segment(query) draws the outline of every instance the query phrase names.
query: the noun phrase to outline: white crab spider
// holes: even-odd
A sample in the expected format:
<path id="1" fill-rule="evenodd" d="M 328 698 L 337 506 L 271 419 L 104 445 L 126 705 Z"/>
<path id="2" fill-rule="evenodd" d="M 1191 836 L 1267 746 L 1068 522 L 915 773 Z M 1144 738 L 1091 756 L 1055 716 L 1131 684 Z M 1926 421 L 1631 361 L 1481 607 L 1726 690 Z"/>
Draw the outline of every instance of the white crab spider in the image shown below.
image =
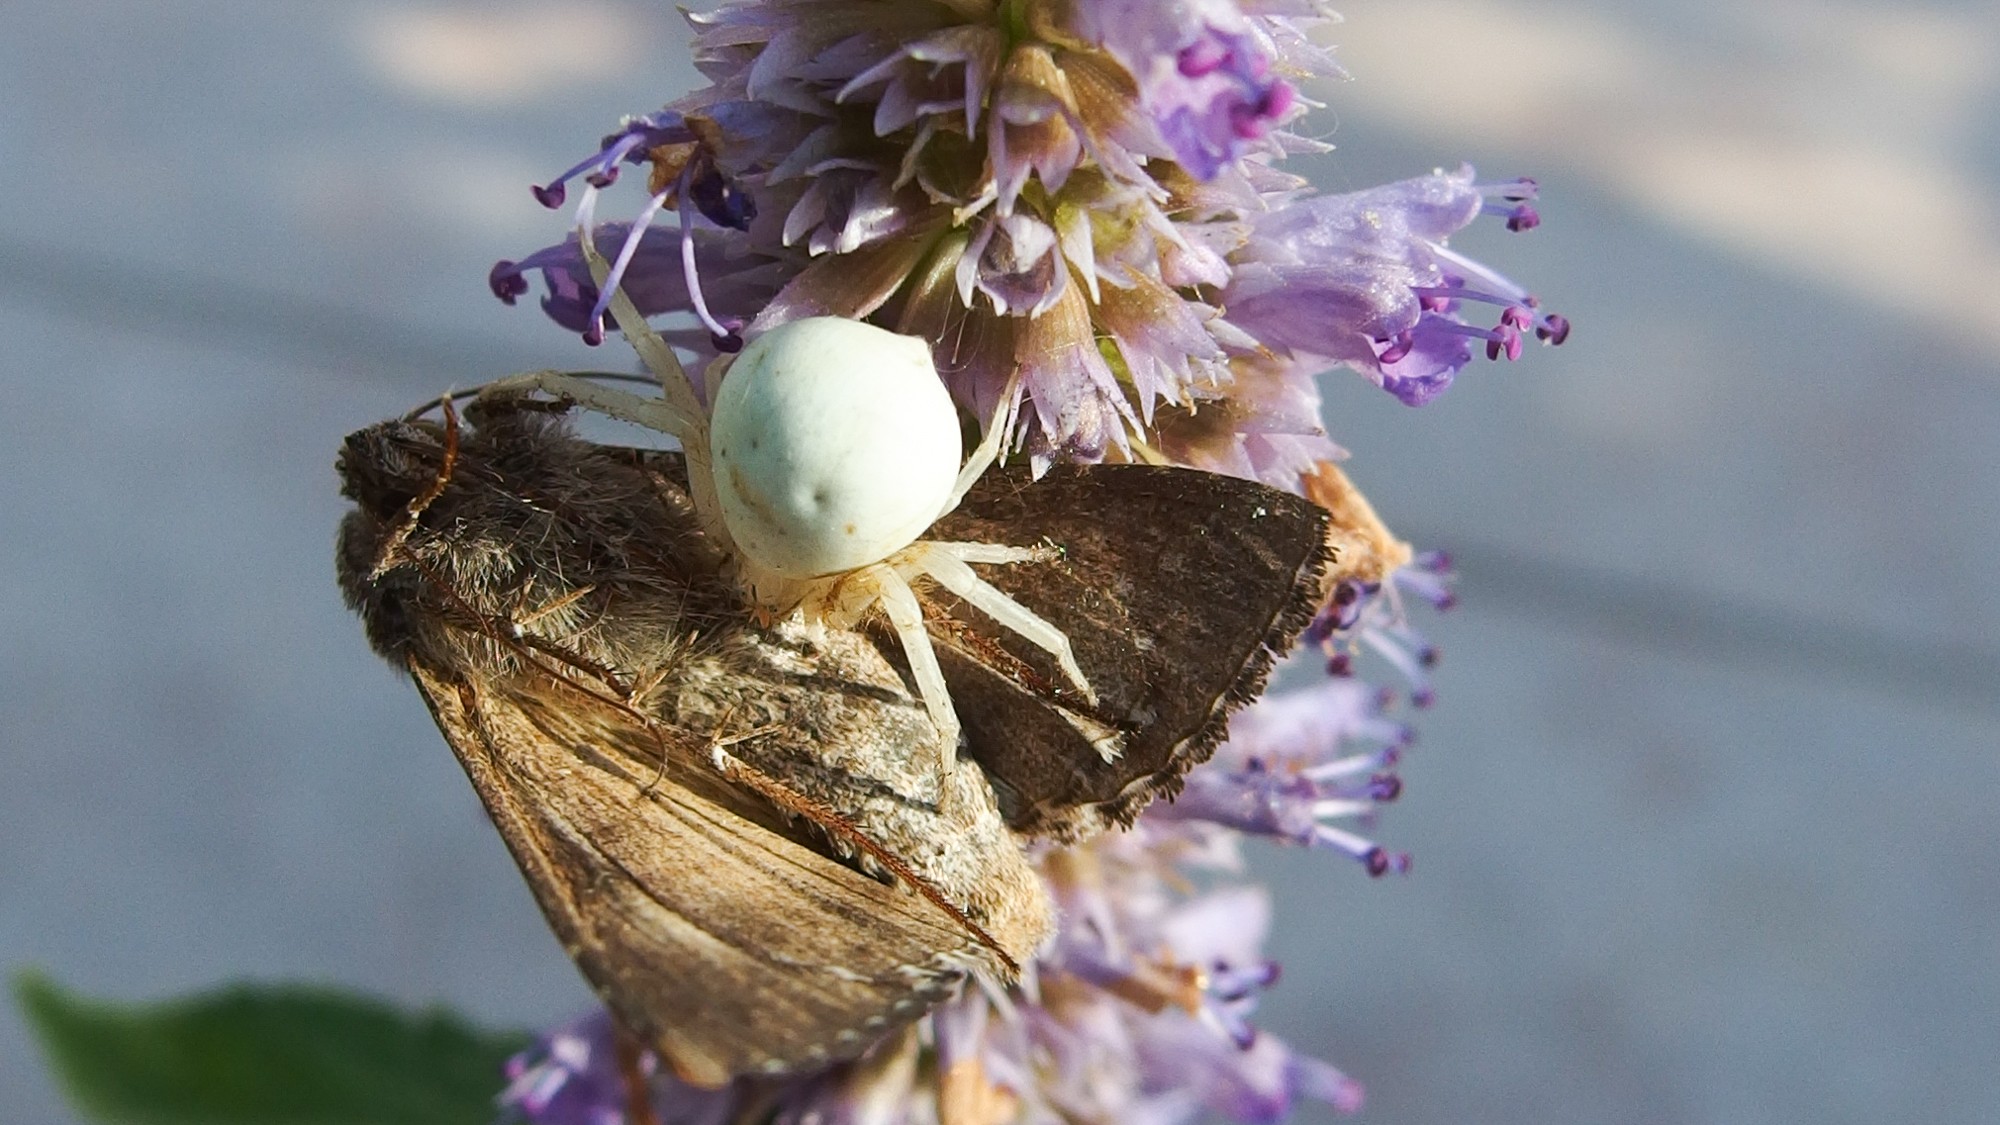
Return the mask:
<path id="1" fill-rule="evenodd" d="M 694 507 L 708 534 L 724 547 L 753 606 L 774 617 L 799 612 L 809 621 L 850 628 L 879 604 L 904 648 L 919 694 L 944 739 L 947 767 L 954 758 L 959 725 L 911 584 L 926 577 L 1049 653 L 1091 707 L 1097 700 L 1063 632 L 979 577 L 969 565 L 1051 561 L 1053 549 L 921 540 L 922 533 L 956 506 L 998 454 L 1007 427 L 993 418 L 981 443 L 961 466 L 958 416 L 922 340 L 845 318 L 821 317 L 790 322 L 761 334 L 730 362 L 705 415 L 672 352 L 620 292 L 611 301 L 612 316 L 665 389 L 665 398 L 643 398 L 551 371 L 501 381 L 566 397 L 590 409 L 671 434 L 684 446 Z M 599 273 L 602 260 L 586 241 L 585 256 Z"/>

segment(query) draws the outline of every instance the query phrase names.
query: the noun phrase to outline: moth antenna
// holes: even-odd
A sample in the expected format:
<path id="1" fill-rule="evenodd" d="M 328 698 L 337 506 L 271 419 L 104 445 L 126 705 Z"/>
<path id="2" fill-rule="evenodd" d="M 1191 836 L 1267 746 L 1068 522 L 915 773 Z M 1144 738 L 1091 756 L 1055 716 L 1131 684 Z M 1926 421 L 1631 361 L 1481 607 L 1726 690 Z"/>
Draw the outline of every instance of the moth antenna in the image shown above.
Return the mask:
<path id="1" fill-rule="evenodd" d="M 672 670 L 669 665 L 664 663 L 651 672 L 639 678 L 632 686 L 626 701 L 636 706 L 663 683 Z"/>
<path id="2" fill-rule="evenodd" d="M 526 656 L 524 649 L 534 649 L 563 663 L 575 670 L 595 677 L 630 700 L 637 688 L 626 684 L 617 670 L 592 660 L 556 641 L 527 632 L 527 626 L 574 603 L 595 590 L 596 585 L 589 585 L 553 599 L 550 603 L 521 616 L 502 619 L 506 626 L 503 630 L 495 625 L 496 618 L 482 614 L 459 598 L 427 564 L 417 560 L 414 565 L 424 577 L 438 587 L 461 613 L 479 627 L 480 632 L 499 642 L 504 635 L 519 643 L 513 646 L 517 655 Z M 531 575 L 524 586 L 523 596 L 534 583 Z"/>
<path id="3" fill-rule="evenodd" d="M 446 395 L 439 403 L 444 423 L 443 448 L 439 470 L 433 482 L 407 505 L 403 514 L 383 538 L 376 560 L 367 577 L 371 584 L 402 563 L 403 549 L 425 510 L 444 493 L 455 471 L 459 453 L 459 422 L 450 397 Z"/>
<path id="4" fill-rule="evenodd" d="M 661 1125 L 651 1103 L 649 1082 L 643 1063 L 645 1046 L 627 1032 L 621 1024 L 616 1029 L 614 1040 L 618 1068 L 623 1084 L 626 1097 L 625 1125 Z"/>
<path id="5" fill-rule="evenodd" d="M 772 724 L 752 729 L 741 734 L 724 737 L 719 735 L 712 736 L 712 743 L 717 748 L 733 745 L 780 729 L 778 725 Z M 663 754 L 659 768 L 653 777 L 641 791 L 641 796 L 649 795 L 651 791 L 665 776 L 667 760 Z M 718 720 L 716 726 L 718 732 L 727 728 L 729 722 L 737 709 L 737 703 L 731 703 Z"/>
<path id="6" fill-rule="evenodd" d="M 780 724 L 769 724 L 751 729 L 737 734 L 724 736 L 720 732 L 726 730 L 735 712 L 738 708 L 738 704 L 732 702 L 716 722 L 715 729 L 717 733 L 711 736 L 711 747 L 719 753 L 722 749 L 783 729 Z M 660 773 L 655 778 L 652 784 L 656 784 L 665 771 L 665 762 L 663 758 Z"/>
<path id="7" fill-rule="evenodd" d="M 589 584 L 575 589 L 566 594 L 559 596 L 548 603 L 514 618 L 511 623 L 517 628 L 529 626 L 550 615 L 559 612 L 592 593 L 597 589 L 596 584 Z"/>
<path id="8" fill-rule="evenodd" d="M 525 632 L 514 633 L 508 630 L 521 645 L 542 653 L 578 671 L 602 681 L 608 689 L 628 699 L 632 697 L 634 689 L 626 683 L 617 670 L 593 661 L 555 641 Z"/>
<path id="9" fill-rule="evenodd" d="M 711 737 L 711 746 L 715 748 L 726 748 L 783 729 L 783 724 L 767 724 L 739 733 L 725 736 L 720 733 L 727 728 L 728 723 L 739 705 L 733 702 L 716 723 L 716 734 Z"/>
<path id="10" fill-rule="evenodd" d="M 710 749 L 715 767 L 729 780 L 744 784 L 775 804 L 804 817 L 874 858 L 877 862 L 955 920 L 968 933 L 993 953 L 1010 973 L 1018 977 L 1022 968 L 992 936 L 940 891 L 908 866 L 904 861 L 830 807 L 749 765 L 717 744 Z"/>

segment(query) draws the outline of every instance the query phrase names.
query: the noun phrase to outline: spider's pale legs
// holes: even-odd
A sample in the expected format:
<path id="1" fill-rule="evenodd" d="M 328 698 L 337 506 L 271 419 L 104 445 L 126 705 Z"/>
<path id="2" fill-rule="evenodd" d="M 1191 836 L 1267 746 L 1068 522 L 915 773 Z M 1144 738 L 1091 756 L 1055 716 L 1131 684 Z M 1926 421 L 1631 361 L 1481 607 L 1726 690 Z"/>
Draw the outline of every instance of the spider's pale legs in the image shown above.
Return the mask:
<path id="1" fill-rule="evenodd" d="M 926 576 L 1023 638 L 1050 653 L 1090 706 L 1096 707 L 1096 696 L 1075 659 L 1068 639 L 1060 630 L 977 575 L 966 563 L 999 564 L 1052 561 L 1058 555 L 1050 548 L 1020 548 L 992 544 L 918 541 L 883 560 L 845 576 L 818 606 L 820 618 L 851 626 L 874 605 L 880 603 L 904 650 L 919 693 L 934 724 L 946 735 L 942 753 L 947 769 L 953 764 L 959 724 L 911 582 Z"/>

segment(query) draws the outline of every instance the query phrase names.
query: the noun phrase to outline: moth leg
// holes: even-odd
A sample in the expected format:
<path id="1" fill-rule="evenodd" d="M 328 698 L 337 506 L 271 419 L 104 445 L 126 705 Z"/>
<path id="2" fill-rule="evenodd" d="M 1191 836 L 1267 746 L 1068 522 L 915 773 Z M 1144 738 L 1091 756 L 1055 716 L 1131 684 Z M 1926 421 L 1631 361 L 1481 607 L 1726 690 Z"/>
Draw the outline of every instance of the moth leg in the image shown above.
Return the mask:
<path id="1" fill-rule="evenodd" d="M 981 578 L 966 564 L 973 562 L 992 564 L 1053 561 L 1057 554 L 1052 547 L 1023 548 L 989 544 L 921 541 L 905 551 L 895 566 L 926 575 L 1009 630 L 1048 652 L 1093 709 L 1098 705 L 1097 695 L 1076 661 L 1071 644 L 1062 631 Z"/>
<path id="2" fill-rule="evenodd" d="M 954 766 L 960 726 L 950 699 L 947 686 L 924 624 L 921 607 L 907 581 L 891 566 L 875 563 L 856 576 L 869 598 L 882 607 L 903 648 L 919 693 L 934 724 L 944 736 L 941 748 L 942 766 L 948 771 Z"/>

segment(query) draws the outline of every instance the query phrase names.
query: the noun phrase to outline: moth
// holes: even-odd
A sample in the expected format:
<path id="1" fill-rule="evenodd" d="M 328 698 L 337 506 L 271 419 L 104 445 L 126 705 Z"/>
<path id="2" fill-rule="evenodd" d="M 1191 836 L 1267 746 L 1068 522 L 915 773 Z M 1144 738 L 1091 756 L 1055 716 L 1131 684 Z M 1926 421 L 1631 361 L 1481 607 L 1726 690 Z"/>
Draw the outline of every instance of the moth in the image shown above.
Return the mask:
<path id="1" fill-rule="evenodd" d="M 350 435 L 337 466 L 353 508 L 337 538 L 338 580 L 376 650 L 412 677 L 564 946 L 619 1019 L 687 1081 L 712 1087 L 741 1074 L 783 1074 L 854 1056 L 973 977 L 1009 985 L 1052 931 L 1052 908 L 1022 849 L 1032 836 L 1069 840 L 1130 819 L 1215 748 L 1228 710 L 1260 691 L 1273 659 L 1308 621 L 1331 581 L 1326 510 L 1264 486 L 1189 470 L 1144 466 L 988 472 L 933 534 L 966 541 L 1046 544 L 1043 561 L 994 568 L 987 580 L 1064 631 L 1096 701 L 1081 701 L 1049 649 L 928 591 L 925 619 L 962 723 L 963 754 L 951 762 L 896 634 L 878 625 L 836 629 L 789 619 L 763 623 L 725 574 L 727 559 L 696 517 L 680 455 L 596 445 L 573 435 L 555 403 L 516 390 L 482 393 L 458 421 L 393 420 Z"/>

